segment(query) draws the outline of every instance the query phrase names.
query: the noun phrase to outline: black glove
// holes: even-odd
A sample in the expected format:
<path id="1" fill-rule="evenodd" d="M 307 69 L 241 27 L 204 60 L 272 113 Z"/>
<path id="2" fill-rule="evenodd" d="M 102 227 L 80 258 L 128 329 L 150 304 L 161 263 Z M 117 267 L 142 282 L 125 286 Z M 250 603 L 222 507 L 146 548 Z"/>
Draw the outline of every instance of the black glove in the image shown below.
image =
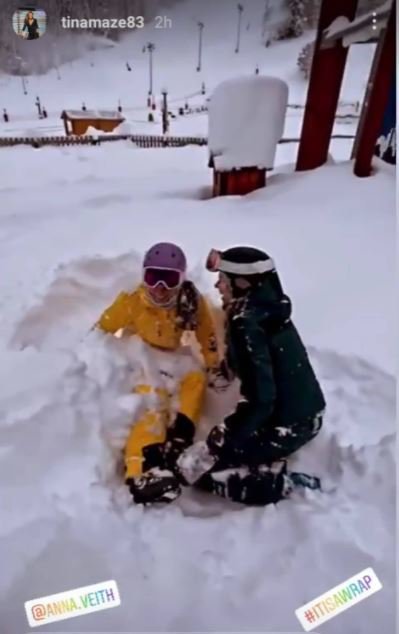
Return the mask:
<path id="1" fill-rule="evenodd" d="M 212 428 L 206 440 L 206 443 L 209 449 L 212 454 L 219 455 L 221 450 L 225 444 L 226 436 L 226 428 L 223 422 L 222 424 L 216 426 Z"/>
<path id="2" fill-rule="evenodd" d="M 222 393 L 226 391 L 229 387 L 231 383 L 227 377 L 217 368 L 210 368 L 207 373 L 208 381 L 208 385 L 211 389 L 217 393 Z"/>
<path id="3" fill-rule="evenodd" d="M 164 456 L 166 468 L 174 472 L 176 471 L 176 461 L 184 450 L 193 443 L 195 432 L 195 427 L 193 422 L 188 417 L 181 413 L 178 413 L 172 426 L 168 428 L 164 448 Z"/>

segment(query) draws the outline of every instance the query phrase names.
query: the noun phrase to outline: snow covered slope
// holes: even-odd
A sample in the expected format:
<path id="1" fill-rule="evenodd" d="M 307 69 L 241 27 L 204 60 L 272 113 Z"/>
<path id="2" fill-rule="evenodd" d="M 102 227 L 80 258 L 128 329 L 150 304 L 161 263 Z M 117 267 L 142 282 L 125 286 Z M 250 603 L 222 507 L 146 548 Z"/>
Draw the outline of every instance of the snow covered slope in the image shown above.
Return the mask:
<path id="1" fill-rule="evenodd" d="M 7 108 L 11 119 L 8 124 L 0 123 L 0 135 L 32 134 L 35 129 L 46 135 L 64 134 L 60 115 L 63 109 L 79 109 L 84 101 L 88 109 L 115 109 L 120 98 L 124 114 L 133 125 L 135 132 L 160 133 L 161 123 L 159 115 L 153 125 L 147 122 L 147 95 L 149 87 L 149 58 L 142 48 L 150 41 L 155 44 L 154 58 L 153 91 L 158 104 L 161 99 L 161 90 L 166 86 L 171 109 L 175 111 L 187 101 L 192 106 L 202 104 L 219 82 L 237 75 L 254 74 L 257 64 L 261 73 L 283 78 L 290 86 L 289 103 L 304 104 L 307 86 L 295 64 L 303 44 L 315 38 L 311 32 L 289 42 L 278 42 L 267 48 L 263 45 L 262 29 L 265 0 L 247 0 L 244 4 L 240 53 L 235 55 L 237 24 L 237 5 L 229 0 L 201 2 L 190 0 L 160 12 L 172 20 L 172 28 L 156 29 L 156 22 L 148 23 L 144 29 L 128 33 L 121 42 L 110 47 L 89 53 L 81 59 L 61 66 L 42 76 L 30 76 L 27 81 L 27 95 L 23 94 L 21 77 L 0 76 L 1 106 Z M 340 100 L 351 102 L 361 99 L 364 93 L 374 46 L 363 45 L 350 50 L 348 66 Z M 172 120 L 170 134 L 207 134 L 207 116 L 193 115 Z M 285 136 L 298 134 L 301 122 L 301 111 L 290 111 L 286 124 Z M 198 20 L 204 23 L 201 73 L 196 71 L 198 60 Z M 35 100 L 38 94 L 50 117 L 44 121 L 38 121 Z M 353 130 L 350 125 L 338 125 L 337 132 L 347 133 Z M 206 96 L 200 94 L 202 81 L 206 87 Z M 126 62 L 130 64 L 131 72 L 127 71 Z"/>
<path id="2" fill-rule="evenodd" d="M 393 339 L 394 239 L 394 188 L 392 171 L 380 163 L 375 178 L 354 179 L 349 163 L 331 164 L 307 174 L 292 174 L 287 166 L 271 177 L 267 188 L 244 198 L 211 199 L 205 149 L 140 150 L 119 142 L 110 147 L 32 150 L 26 147 L 0 153 L 2 181 L 0 306 L 2 341 L 0 377 L 0 450 L 1 562 L 0 611 L 4 633 L 20 634 L 26 631 L 23 601 L 110 578 L 116 579 L 121 590 L 122 607 L 62 622 L 56 631 L 73 632 L 171 631 L 299 631 L 294 609 L 371 564 L 383 584 L 383 591 L 323 626 L 325 633 L 372 634 L 378 626 L 393 632 L 394 364 Z M 247 509 L 191 492 L 165 510 L 133 508 L 117 473 L 117 454 L 138 403 L 130 394 L 129 373 L 145 360 L 145 349 L 124 349 L 87 330 L 121 287 L 129 288 L 139 279 L 138 259 L 149 244 L 160 239 L 175 239 L 187 249 L 194 279 L 216 301 L 212 276 L 201 269 L 210 246 L 223 247 L 247 241 L 272 253 L 294 303 L 294 318 L 308 346 L 328 399 L 328 415 L 321 436 L 299 456 L 299 466 L 322 476 L 327 493 L 311 493 L 266 509 Z M 235 394 L 220 398 L 209 395 L 204 428 L 230 408 Z"/>

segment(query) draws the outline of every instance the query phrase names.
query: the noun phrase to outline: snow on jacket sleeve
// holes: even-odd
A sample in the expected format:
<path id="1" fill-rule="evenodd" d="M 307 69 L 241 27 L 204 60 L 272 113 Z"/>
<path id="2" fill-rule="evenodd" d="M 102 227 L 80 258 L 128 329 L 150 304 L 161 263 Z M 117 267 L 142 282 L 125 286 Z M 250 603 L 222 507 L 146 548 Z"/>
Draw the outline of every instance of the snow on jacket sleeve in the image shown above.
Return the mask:
<path id="1" fill-rule="evenodd" d="M 132 306 L 134 302 L 132 301 L 133 296 L 125 292 L 121 292 L 112 305 L 106 309 L 100 318 L 97 324 L 98 327 L 105 332 L 110 333 L 115 333 L 122 328 L 126 328 L 128 325 L 131 330 L 133 323 Z"/>
<path id="2" fill-rule="evenodd" d="M 271 359 L 264 330 L 253 316 L 244 314 L 236 317 L 231 321 L 230 334 L 232 338 L 235 352 L 238 376 L 241 382 L 241 394 L 244 400 L 239 403 L 235 412 L 225 420 L 226 427 L 229 429 L 231 438 L 234 443 L 243 443 L 257 432 L 265 423 L 273 411 L 276 395 L 276 391 Z"/>
<path id="3" fill-rule="evenodd" d="M 197 339 L 200 345 L 201 349 L 207 369 L 212 368 L 218 368 L 220 361 L 218 351 L 215 324 L 209 307 L 204 297 L 200 296 L 199 298 L 198 311 L 198 321 L 196 333 Z"/>

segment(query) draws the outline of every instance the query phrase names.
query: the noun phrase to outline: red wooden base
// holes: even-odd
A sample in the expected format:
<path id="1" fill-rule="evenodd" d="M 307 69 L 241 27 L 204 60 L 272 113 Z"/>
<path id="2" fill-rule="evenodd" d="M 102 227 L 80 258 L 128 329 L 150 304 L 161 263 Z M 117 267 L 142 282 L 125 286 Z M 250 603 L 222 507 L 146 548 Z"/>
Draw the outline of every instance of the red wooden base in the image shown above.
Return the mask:
<path id="1" fill-rule="evenodd" d="M 234 170 L 221 172 L 214 170 L 213 191 L 213 196 L 234 195 L 245 195 L 257 189 L 265 187 L 266 183 L 266 169 L 251 168 L 243 168 L 238 170 Z"/>

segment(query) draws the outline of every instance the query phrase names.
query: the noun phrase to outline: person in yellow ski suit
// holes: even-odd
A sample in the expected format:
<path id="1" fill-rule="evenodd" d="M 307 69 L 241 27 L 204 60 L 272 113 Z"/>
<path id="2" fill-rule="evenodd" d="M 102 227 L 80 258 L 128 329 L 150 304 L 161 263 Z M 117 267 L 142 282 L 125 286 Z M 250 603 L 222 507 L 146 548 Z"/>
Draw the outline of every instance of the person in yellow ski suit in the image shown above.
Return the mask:
<path id="1" fill-rule="evenodd" d="M 139 420 L 132 426 L 124 452 L 125 478 L 136 503 L 144 503 L 172 501 L 181 493 L 180 484 L 174 473 L 174 466 L 181 452 L 193 442 L 196 424 L 200 418 L 207 384 L 222 379 L 214 322 L 207 303 L 191 282 L 185 280 L 186 268 L 186 257 L 179 246 L 169 243 L 159 243 L 150 248 L 144 259 L 142 284 L 131 293 L 122 292 L 104 312 L 96 326 L 106 333 L 116 333 L 122 329 L 125 333 L 138 335 L 142 340 L 154 347 L 163 350 L 178 351 L 183 333 L 188 330 L 194 331 L 202 354 L 206 371 L 194 368 L 183 375 L 178 386 L 177 403 L 177 415 L 171 421 L 170 400 L 164 390 L 145 384 L 136 386 L 135 391 L 142 394 L 156 393 L 159 404 L 158 409 L 147 409 Z"/>

